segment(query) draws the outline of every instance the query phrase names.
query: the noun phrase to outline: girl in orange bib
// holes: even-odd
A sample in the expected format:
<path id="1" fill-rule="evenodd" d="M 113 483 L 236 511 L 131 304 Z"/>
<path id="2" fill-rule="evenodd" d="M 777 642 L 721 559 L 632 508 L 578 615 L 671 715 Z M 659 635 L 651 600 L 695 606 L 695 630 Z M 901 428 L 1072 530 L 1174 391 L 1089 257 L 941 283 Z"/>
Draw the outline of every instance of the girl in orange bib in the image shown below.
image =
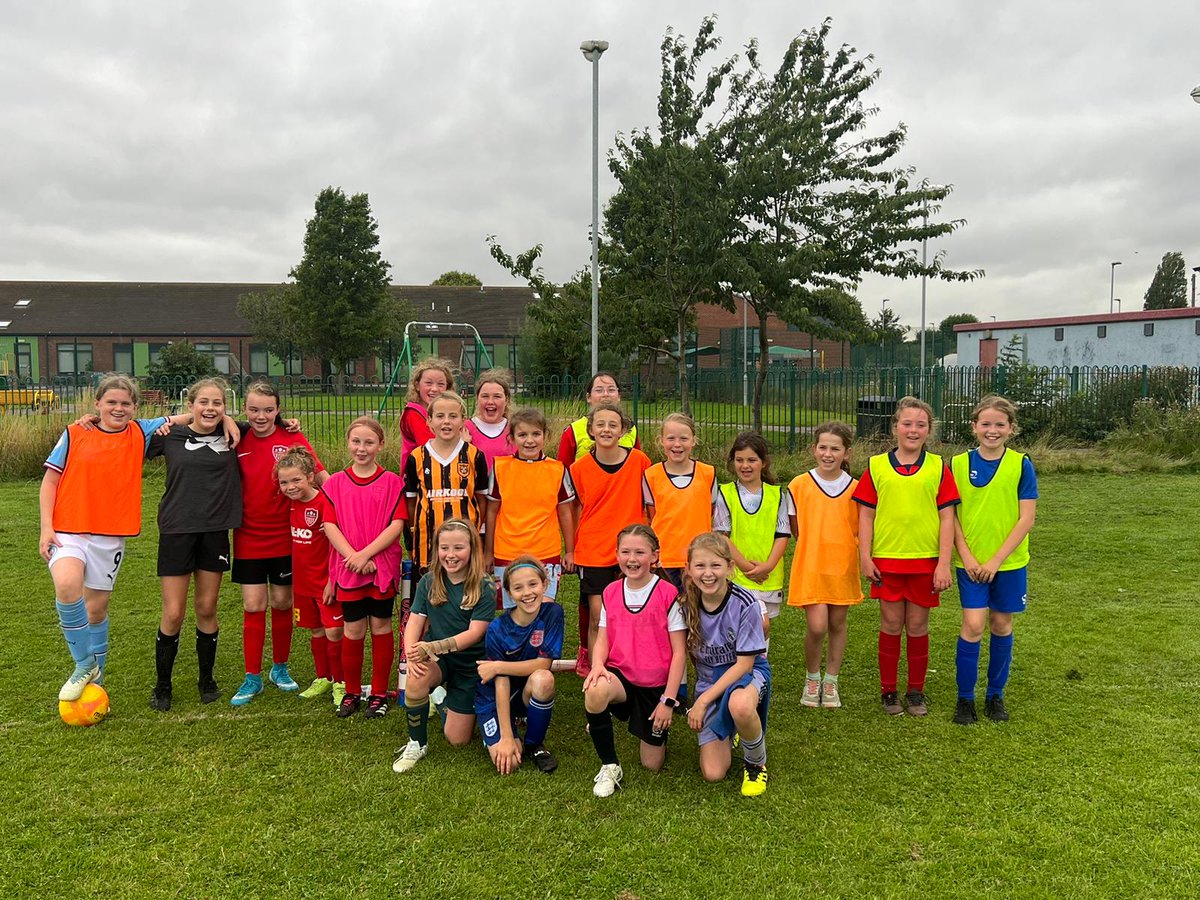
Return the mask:
<path id="1" fill-rule="evenodd" d="M 695 424 L 692 418 L 682 413 L 670 413 L 663 421 L 660 438 L 665 460 L 648 468 L 643 478 L 643 497 L 649 519 L 661 536 L 660 564 L 664 576 L 678 588 L 683 590 L 683 573 L 687 565 L 688 546 L 694 537 L 712 529 L 712 510 L 717 491 L 714 467 L 693 459 L 691 454 L 696 444 Z"/>
<path id="2" fill-rule="evenodd" d="M 924 690 L 929 651 L 928 625 L 930 609 L 939 605 L 939 593 L 951 585 L 950 567 L 954 536 L 954 506 L 961 501 L 952 476 L 943 459 L 924 448 L 932 432 L 933 412 L 929 405 L 913 396 L 900 399 L 892 423 L 897 446 L 891 452 L 871 457 L 852 498 L 860 504 L 859 521 L 860 563 L 863 575 L 871 581 L 871 596 L 880 600 L 881 621 L 878 653 L 883 711 L 893 716 L 905 712 L 899 701 L 897 688 L 901 633 L 907 633 L 908 684 L 905 699 L 909 715 L 924 716 L 928 711 Z"/>
<path id="3" fill-rule="evenodd" d="M 790 576 L 787 604 L 804 608 L 806 620 L 805 647 L 806 679 L 801 701 L 803 706 L 834 708 L 841 707 L 838 678 L 847 640 L 847 615 L 849 607 L 861 603 L 863 597 L 859 568 L 858 539 L 859 512 L 852 498 L 857 482 L 849 473 L 848 461 L 853 434 L 849 426 L 841 422 L 828 422 L 816 428 L 812 450 L 817 466 L 793 479 L 788 487 L 793 503 L 792 529 L 797 539 Z M 827 634 L 829 646 L 824 680 L 821 675 L 821 659 Z"/>

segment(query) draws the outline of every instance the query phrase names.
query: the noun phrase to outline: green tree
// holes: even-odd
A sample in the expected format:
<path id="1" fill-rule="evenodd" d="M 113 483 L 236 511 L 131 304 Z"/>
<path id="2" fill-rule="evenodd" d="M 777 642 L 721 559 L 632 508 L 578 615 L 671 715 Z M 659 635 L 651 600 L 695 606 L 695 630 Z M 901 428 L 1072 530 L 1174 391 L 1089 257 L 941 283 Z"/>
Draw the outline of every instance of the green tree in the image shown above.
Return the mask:
<path id="1" fill-rule="evenodd" d="M 388 265 L 379 252 L 378 224 L 371 213 L 368 196 L 362 192 L 349 197 L 339 188 L 327 187 L 317 197 L 313 216 L 306 224 L 303 259 L 289 272 L 296 285 L 287 294 L 286 310 L 294 322 L 300 350 L 329 361 L 336 369 L 336 392 L 345 393 L 347 363 L 373 353 L 399 318 L 396 302 L 389 291 Z"/>
<path id="2" fill-rule="evenodd" d="M 902 324 L 897 313 L 891 307 L 883 306 L 879 314 L 870 321 L 870 333 L 873 342 L 879 344 L 879 365 L 896 364 L 896 345 L 902 341 L 909 330 L 908 326 Z"/>
<path id="3" fill-rule="evenodd" d="M 1177 308 L 1187 307 L 1186 276 L 1186 267 L 1183 254 L 1177 250 L 1165 253 L 1157 268 L 1150 285 L 1144 295 L 1144 310 Z"/>
<path id="4" fill-rule="evenodd" d="M 604 257 L 610 308 L 621 311 L 613 331 L 605 330 L 605 337 L 618 346 L 648 350 L 652 367 L 663 350 L 675 360 L 683 412 L 691 414 L 686 366 L 687 337 L 695 322 L 697 303 L 706 302 L 732 309 L 732 296 L 719 287 L 726 270 L 735 204 L 724 187 L 727 171 L 723 163 L 718 130 L 704 121 L 736 59 L 731 59 L 710 70 L 703 78 L 697 72 L 705 57 L 718 46 L 714 19 L 706 18 L 691 46 L 668 30 L 662 42 L 657 136 L 648 129 L 634 132 L 627 141 L 619 137 L 608 165 L 620 186 L 606 206 Z"/>
<path id="5" fill-rule="evenodd" d="M 304 347 L 303 337 L 297 329 L 297 322 L 293 315 L 295 285 L 281 284 L 262 291 L 245 294 L 238 298 L 237 307 L 238 313 L 249 322 L 253 330 L 255 342 L 264 346 L 266 350 L 278 359 L 288 359 L 295 347 Z"/>
<path id="6" fill-rule="evenodd" d="M 739 226 L 733 242 L 739 261 L 731 282 L 750 299 L 764 326 L 773 315 L 793 323 L 820 317 L 835 322 L 840 309 L 829 306 L 823 287 L 851 295 L 865 273 L 872 272 L 903 278 L 926 276 L 947 280 L 970 280 L 983 273 L 946 270 L 941 252 L 927 264 L 921 263 L 920 242 L 946 236 L 965 224 L 960 220 L 939 222 L 935 215 L 951 188 L 933 186 L 892 161 L 907 140 L 903 124 L 877 135 L 864 133 L 874 110 L 863 103 L 863 96 L 881 75 L 870 56 L 860 57 L 854 47 L 827 47 L 831 24 L 828 20 L 792 39 L 775 73 L 765 72 L 756 41 L 746 47 L 747 69 L 733 77 L 723 135 Z M 767 374 L 767 328 L 759 330 L 760 355 L 754 394 L 754 425 L 761 427 L 762 393 Z"/>
<path id="7" fill-rule="evenodd" d="M 481 287 L 483 283 L 477 276 L 471 273 L 455 270 L 451 270 L 441 274 L 437 279 L 432 282 L 432 286 L 462 286 Z"/>
<path id="8" fill-rule="evenodd" d="M 162 349 L 157 359 L 149 364 L 148 373 L 152 382 L 163 385 L 165 390 L 187 386 L 200 379 L 219 375 L 211 356 L 198 351 L 194 345 L 185 339 L 170 343 Z"/>
<path id="9" fill-rule="evenodd" d="M 952 353 L 957 352 L 957 333 L 954 329 L 954 325 L 977 323 L 981 320 L 972 313 L 957 313 L 945 317 L 938 325 L 938 330 L 946 348 L 945 353 Z"/>

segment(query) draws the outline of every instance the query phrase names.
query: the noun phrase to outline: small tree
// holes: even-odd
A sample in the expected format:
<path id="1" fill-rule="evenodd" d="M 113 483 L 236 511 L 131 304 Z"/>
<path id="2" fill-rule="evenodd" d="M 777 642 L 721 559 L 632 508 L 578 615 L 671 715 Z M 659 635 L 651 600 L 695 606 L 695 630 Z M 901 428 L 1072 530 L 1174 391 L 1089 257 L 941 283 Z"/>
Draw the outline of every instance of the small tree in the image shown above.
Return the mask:
<path id="1" fill-rule="evenodd" d="M 161 384 L 164 389 L 187 386 L 202 378 L 215 376 L 219 374 L 210 356 L 197 350 L 193 344 L 185 340 L 179 340 L 169 344 L 161 350 L 158 359 L 150 363 L 148 368 L 149 376 L 154 383 Z"/>
<path id="2" fill-rule="evenodd" d="M 1183 254 L 1177 250 L 1165 253 L 1157 268 L 1150 285 L 1144 295 L 1144 309 L 1149 310 L 1187 307 L 1186 276 L 1186 267 Z"/>
<path id="3" fill-rule="evenodd" d="M 482 281 L 475 275 L 471 273 L 455 270 L 451 270 L 441 274 L 437 279 L 432 282 L 432 286 L 463 286 L 482 287 Z"/>
<path id="4" fill-rule="evenodd" d="M 973 313 L 959 313 L 947 316 L 939 323 L 938 330 L 945 342 L 944 346 L 948 347 L 947 353 L 957 352 L 957 333 L 954 329 L 954 325 L 976 323 L 980 321 Z"/>

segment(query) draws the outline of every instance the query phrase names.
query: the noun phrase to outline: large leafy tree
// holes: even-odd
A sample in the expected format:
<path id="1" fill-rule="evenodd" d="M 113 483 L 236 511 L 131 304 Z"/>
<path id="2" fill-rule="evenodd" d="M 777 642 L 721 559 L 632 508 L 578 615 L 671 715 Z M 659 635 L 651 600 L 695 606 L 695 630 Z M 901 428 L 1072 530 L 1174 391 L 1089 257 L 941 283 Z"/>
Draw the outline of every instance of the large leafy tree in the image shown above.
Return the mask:
<path id="1" fill-rule="evenodd" d="M 1150 285 L 1144 295 L 1144 309 L 1149 310 L 1187 307 L 1186 276 L 1186 267 L 1183 254 L 1175 250 L 1165 253 L 1157 268 Z"/>
<path id="2" fill-rule="evenodd" d="M 707 18 L 692 45 L 668 31 L 662 42 L 657 135 L 647 129 L 634 132 L 627 140 L 618 138 L 608 164 L 620 187 L 606 206 L 604 256 L 609 310 L 619 313 L 606 337 L 627 348 L 647 349 L 652 362 L 663 348 L 676 362 L 683 412 L 691 413 L 686 364 L 687 335 L 694 324 L 697 303 L 707 302 L 733 308 L 729 294 L 718 287 L 724 277 L 735 205 L 725 186 L 727 170 L 723 163 L 718 130 L 704 120 L 737 59 L 730 59 L 701 75 L 699 70 L 706 56 L 718 46 L 714 19 Z"/>
<path id="3" fill-rule="evenodd" d="M 746 48 L 747 68 L 732 79 L 728 113 L 723 128 L 730 175 L 729 189 L 738 202 L 739 227 L 734 240 L 738 263 L 730 280 L 739 292 L 746 294 L 764 326 L 759 330 L 760 354 L 754 394 L 754 424 L 761 428 L 762 392 L 768 368 L 767 324 L 772 315 L 807 329 L 816 318 L 837 322 L 838 309 L 830 307 L 824 288 L 850 295 L 868 271 L 907 279 L 921 275 L 948 280 L 969 280 L 983 273 L 946 270 L 941 253 L 923 265 L 919 243 L 948 235 L 965 223 L 960 220 L 938 222 L 935 215 L 951 188 L 933 186 L 893 161 L 907 139 L 903 124 L 875 135 L 866 131 L 875 110 L 864 103 L 864 95 L 880 77 L 871 56 L 862 57 L 851 46 L 829 47 L 830 20 L 793 38 L 775 72 L 765 71 L 755 41 Z"/>
<path id="4" fill-rule="evenodd" d="M 157 359 L 149 364 L 148 373 L 153 383 L 159 384 L 168 390 L 189 385 L 199 379 L 215 376 L 219 374 L 211 356 L 200 352 L 192 343 L 186 340 L 181 340 L 170 343 L 162 349 Z"/>

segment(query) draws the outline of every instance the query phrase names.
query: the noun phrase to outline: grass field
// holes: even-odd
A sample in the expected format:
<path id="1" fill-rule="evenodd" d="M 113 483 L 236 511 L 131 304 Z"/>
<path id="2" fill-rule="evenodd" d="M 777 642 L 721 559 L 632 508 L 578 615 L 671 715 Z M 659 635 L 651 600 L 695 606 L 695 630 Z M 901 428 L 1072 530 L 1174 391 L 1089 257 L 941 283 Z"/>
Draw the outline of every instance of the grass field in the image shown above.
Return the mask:
<path id="1" fill-rule="evenodd" d="M 70 730 L 58 721 L 53 698 L 69 667 L 52 608 L 49 579 L 36 555 L 36 484 L 0 483 L 0 593 L 9 629 L 0 648 L 0 784 L 8 814 L 0 856 L 0 897 L 623 897 L 1194 897 L 1200 894 L 1200 793 L 1195 772 L 1200 736 L 1196 723 L 1200 614 L 1195 597 L 1200 513 L 1190 501 L 1194 476 L 1053 475 L 1043 477 L 1028 613 L 1018 619 L 1008 725 L 952 726 L 957 597 L 933 614 L 929 720 L 888 719 L 879 711 L 874 649 L 877 614 L 869 602 L 852 613 L 841 711 L 801 709 L 803 614 L 785 608 L 770 646 L 776 686 L 768 734 L 770 787 L 762 799 L 743 800 L 734 779 L 708 786 L 697 776 L 695 739 L 677 723 L 665 772 L 655 776 L 638 770 L 634 741 L 617 730 L 627 787 L 606 802 L 590 795 L 597 763 L 585 733 L 578 679 L 563 674 L 550 740 L 563 765 L 549 778 L 528 768 L 505 780 L 495 775 L 481 746 L 453 751 L 432 726 L 430 756 L 406 777 L 390 772 L 391 753 L 404 743 L 402 718 L 335 720 L 331 707 L 271 691 L 244 710 L 198 704 L 192 643 L 182 642 L 173 711 L 160 715 L 147 708 L 158 604 L 153 526 L 131 544 L 113 606 L 108 684 L 115 710 L 99 728 Z M 225 585 L 218 676 L 228 696 L 240 679 L 240 608 L 234 588 Z M 298 678 L 312 675 L 306 645 L 297 637 L 293 657 Z M 149 480 L 147 523 L 162 483 Z"/>

